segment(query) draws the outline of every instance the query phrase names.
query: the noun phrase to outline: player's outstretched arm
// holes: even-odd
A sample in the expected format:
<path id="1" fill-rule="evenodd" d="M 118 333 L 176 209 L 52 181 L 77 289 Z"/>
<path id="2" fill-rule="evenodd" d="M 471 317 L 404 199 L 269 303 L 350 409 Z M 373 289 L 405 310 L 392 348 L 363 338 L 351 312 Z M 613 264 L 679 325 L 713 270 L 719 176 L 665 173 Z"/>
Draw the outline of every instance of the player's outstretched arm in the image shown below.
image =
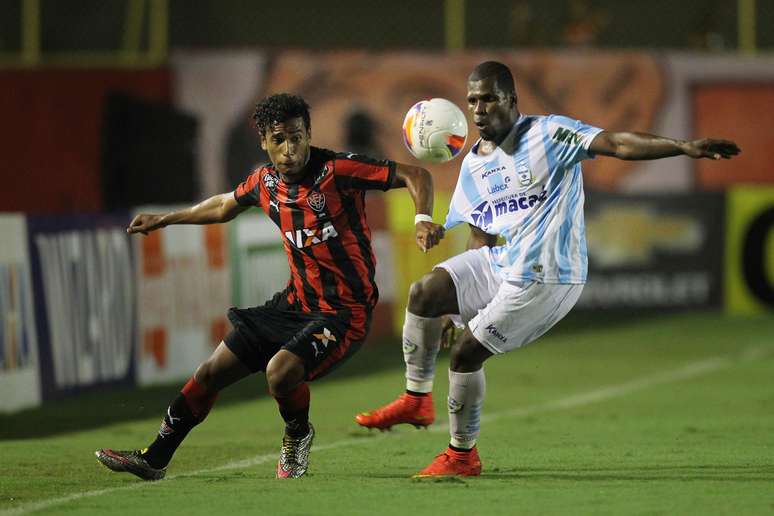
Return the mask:
<path id="1" fill-rule="evenodd" d="M 429 172 L 423 168 L 406 164 L 396 163 L 396 171 L 391 188 L 397 188 L 406 187 L 415 205 L 415 216 L 416 241 L 421 250 L 425 252 L 439 243 L 445 234 L 443 226 L 432 222 L 433 198 L 433 187 L 432 178 Z"/>
<path id="2" fill-rule="evenodd" d="M 603 131 L 597 135 L 589 146 L 589 150 L 596 154 L 615 157 L 625 160 L 648 160 L 681 155 L 685 155 L 693 158 L 728 159 L 740 153 L 740 149 L 733 141 L 718 139 L 679 140 L 645 133 L 631 132 L 615 132 Z"/>
<path id="3" fill-rule="evenodd" d="M 174 224 L 208 224 L 226 222 L 232 219 L 247 208 L 238 204 L 231 191 L 213 196 L 193 206 L 164 214 L 140 214 L 134 217 L 126 231 L 131 234 L 137 233 L 147 234 L 152 231 Z"/>

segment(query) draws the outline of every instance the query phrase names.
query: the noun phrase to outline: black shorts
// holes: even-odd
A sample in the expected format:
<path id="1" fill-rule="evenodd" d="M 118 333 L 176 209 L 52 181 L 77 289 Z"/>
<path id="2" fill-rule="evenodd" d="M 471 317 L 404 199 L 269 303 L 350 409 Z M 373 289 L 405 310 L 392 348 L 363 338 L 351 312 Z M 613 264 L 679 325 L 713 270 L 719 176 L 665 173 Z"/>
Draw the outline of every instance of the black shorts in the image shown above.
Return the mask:
<path id="1" fill-rule="evenodd" d="M 281 349 L 288 350 L 301 358 L 305 365 L 307 381 L 319 378 L 329 373 L 359 349 L 367 334 L 370 323 L 370 313 L 365 310 L 346 310 L 335 313 L 319 312 L 305 312 L 287 303 L 286 292 L 280 292 L 264 305 L 245 309 L 230 308 L 227 315 L 234 328 L 224 339 L 226 346 L 253 372 L 265 371 L 269 361 Z"/>

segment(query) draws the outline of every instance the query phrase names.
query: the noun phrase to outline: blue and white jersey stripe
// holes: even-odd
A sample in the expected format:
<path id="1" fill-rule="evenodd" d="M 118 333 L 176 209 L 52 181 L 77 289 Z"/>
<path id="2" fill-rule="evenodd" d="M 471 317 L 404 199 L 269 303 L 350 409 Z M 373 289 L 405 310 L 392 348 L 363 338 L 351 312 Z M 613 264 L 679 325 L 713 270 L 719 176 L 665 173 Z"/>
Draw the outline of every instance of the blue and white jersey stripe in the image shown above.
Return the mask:
<path id="1" fill-rule="evenodd" d="M 581 160 L 594 158 L 588 149 L 593 139 L 603 130 L 563 116 L 525 116 L 521 115 L 503 143 L 492 153 L 484 156 L 476 154 L 480 142 L 476 143 L 463 161 L 445 224 L 447 230 L 461 223 L 469 223 L 492 235 L 503 235 L 506 244 L 492 248 L 492 255 L 503 278 L 512 281 L 538 281 L 546 283 L 584 284 L 587 277 L 587 256 L 583 208 L 584 200 Z"/>

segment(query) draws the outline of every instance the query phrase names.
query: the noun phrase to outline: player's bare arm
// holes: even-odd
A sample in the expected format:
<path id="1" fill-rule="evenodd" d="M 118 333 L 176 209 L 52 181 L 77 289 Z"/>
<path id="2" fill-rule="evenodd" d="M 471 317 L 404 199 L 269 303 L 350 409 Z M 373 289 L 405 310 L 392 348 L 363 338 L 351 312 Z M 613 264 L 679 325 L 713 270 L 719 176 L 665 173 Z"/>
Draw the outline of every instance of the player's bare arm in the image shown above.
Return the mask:
<path id="1" fill-rule="evenodd" d="M 483 247 L 492 247 L 496 245 L 497 237 L 496 235 L 492 235 L 485 232 L 479 228 L 473 225 L 469 225 L 470 229 L 470 234 L 467 243 L 467 249 L 477 249 Z"/>
<path id="2" fill-rule="evenodd" d="M 617 132 L 603 131 L 596 136 L 589 147 L 590 151 L 596 154 L 614 157 L 625 160 L 646 160 L 663 158 L 672 156 L 685 155 L 691 158 L 728 159 L 740 153 L 740 149 L 733 141 L 718 139 L 679 140 L 640 132 Z"/>
<path id="3" fill-rule="evenodd" d="M 424 215 L 431 216 L 433 208 L 433 188 L 432 177 L 426 169 L 415 166 L 397 163 L 396 172 L 390 188 L 399 188 L 406 187 L 414 203 L 416 215 Z M 417 221 L 415 225 L 417 245 L 425 252 L 438 244 L 444 235 L 444 229 L 442 225 L 436 224 L 431 221 Z"/>
<path id="4" fill-rule="evenodd" d="M 248 208 L 238 204 L 231 192 L 213 196 L 193 206 L 164 214 L 140 214 L 134 217 L 126 231 L 131 234 L 136 233 L 147 234 L 152 231 L 174 224 L 205 224 L 222 223 L 231 220 Z"/>

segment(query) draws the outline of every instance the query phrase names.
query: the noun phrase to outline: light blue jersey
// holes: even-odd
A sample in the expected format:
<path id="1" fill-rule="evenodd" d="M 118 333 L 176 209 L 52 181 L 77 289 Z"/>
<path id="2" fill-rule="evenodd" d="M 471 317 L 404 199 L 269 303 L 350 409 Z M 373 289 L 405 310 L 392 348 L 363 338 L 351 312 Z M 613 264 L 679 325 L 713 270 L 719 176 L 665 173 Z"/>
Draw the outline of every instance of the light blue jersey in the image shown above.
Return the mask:
<path id="1" fill-rule="evenodd" d="M 492 235 L 502 235 L 507 243 L 492 249 L 493 259 L 503 279 L 514 281 L 537 281 L 545 283 L 583 284 L 587 277 L 587 253 L 583 207 L 585 202 L 580 161 L 593 158 L 588 149 L 592 139 L 603 130 L 563 116 L 522 116 L 499 147 L 491 154 L 484 156 L 476 154 L 480 141 L 476 143 L 463 161 L 445 224 L 447 230 L 461 223 L 469 223 Z"/>

